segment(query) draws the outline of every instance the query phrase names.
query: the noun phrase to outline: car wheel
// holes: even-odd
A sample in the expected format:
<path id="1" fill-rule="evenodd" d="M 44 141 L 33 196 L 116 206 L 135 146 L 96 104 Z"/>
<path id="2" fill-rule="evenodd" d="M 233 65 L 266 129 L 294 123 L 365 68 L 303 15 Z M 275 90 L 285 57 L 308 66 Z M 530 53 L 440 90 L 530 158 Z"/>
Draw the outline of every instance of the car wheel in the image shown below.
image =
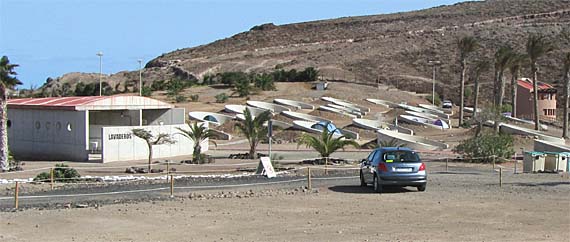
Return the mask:
<path id="1" fill-rule="evenodd" d="M 418 191 L 422 192 L 426 190 L 426 188 L 427 184 L 422 184 L 424 185 L 417 186 Z"/>
<path id="2" fill-rule="evenodd" d="M 360 173 L 360 186 L 362 187 L 366 187 L 367 185 L 367 184 L 364 179 L 362 171 Z"/>
<path id="3" fill-rule="evenodd" d="M 374 184 L 374 191 L 378 193 L 382 193 L 383 189 L 382 185 L 380 183 L 380 179 L 376 176 L 378 175 L 374 175 L 373 186 Z"/>

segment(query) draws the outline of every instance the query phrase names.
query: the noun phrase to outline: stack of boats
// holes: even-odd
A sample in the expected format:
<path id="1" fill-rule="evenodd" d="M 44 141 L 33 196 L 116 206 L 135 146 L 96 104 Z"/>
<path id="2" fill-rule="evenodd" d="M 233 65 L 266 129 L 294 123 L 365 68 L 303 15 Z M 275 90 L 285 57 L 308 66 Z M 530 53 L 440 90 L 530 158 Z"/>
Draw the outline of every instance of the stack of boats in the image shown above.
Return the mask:
<path id="1" fill-rule="evenodd" d="M 405 110 L 406 114 L 400 115 L 398 117 L 398 121 L 401 121 L 412 124 L 420 125 L 433 128 L 445 130 L 451 128 L 449 123 L 450 118 L 448 114 L 444 110 L 434 106 L 428 105 L 424 105 L 421 107 L 412 106 L 405 104 L 398 104 L 398 107 Z M 424 108 L 428 106 L 430 108 Z"/>

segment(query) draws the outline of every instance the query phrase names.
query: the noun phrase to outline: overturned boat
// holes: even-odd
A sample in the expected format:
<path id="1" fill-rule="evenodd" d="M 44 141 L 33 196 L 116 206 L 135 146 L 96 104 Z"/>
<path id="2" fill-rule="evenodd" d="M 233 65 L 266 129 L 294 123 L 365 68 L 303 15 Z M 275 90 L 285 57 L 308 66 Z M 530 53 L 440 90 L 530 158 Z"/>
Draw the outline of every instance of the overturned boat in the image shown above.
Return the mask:
<path id="1" fill-rule="evenodd" d="M 361 116 L 362 115 L 355 114 L 331 107 L 327 106 L 321 106 L 317 109 L 324 111 L 332 112 L 335 113 L 347 116 L 351 118 L 360 118 Z"/>
<path id="2" fill-rule="evenodd" d="M 441 119 L 435 119 L 420 117 L 409 115 L 399 115 L 399 116 L 398 120 L 401 121 L 412 124 L 421 125 L 433 128 L 439 129 L 443 129 L 443 130 L 451 128 L 449 124 L 445 121 Z"/>
<path id="3" fill-rule="evenodd" d="M 364 119 L 360 118 L 356 118 L 352 120 L 352 124 L 360 128 L 372 130 L 385 129 L 411 135 L 413 135 L 413 130 L 392 124 L 391 124 L 377 120 Z"/>
<path id="4" fill-rule="evenodd" d="M 535 130 L 529 129 L 514 125 L 502 123 L 499 124 L 499 129 L 501 133 L 510 134 L 521 135 L 525 136 L 536 137 L 537 139 L 545 141 L 554 143 L 563 144 L 565 143 L 565 139 L 552 136 L 543 133 Z"/>
<path id="5" fill-rule="evenodd" d="M 365 100 L 371 103 L 383 106 L 389 108 L 397 108 L 398 106 L 398 104 L 393 102 L 379 99 L 375 99 L 369 98 Z"/>
<path id="6" fill-rule="evenodd" d="M 294 120 L 293 123 L 293 127 L 297 129 L 318 134 L 322 133 L 325 129 L 333 133 L 333 137 L 338 138 L 336 137 L 344 136 L 350 139 L 358 139 L 359 137 L 358 133 L 351 131 L 337 128 L 334 124 L 327 122 L 316 122 L 304 121 Z"/>
<path id="7" fill-rule="evenodd" d="M 188 113 L 189 118 L 195 120 L 206 122 L 218 126 L 223 124 L 236 118 L 233 116 L 222 114 L 210 112 L 206 112 L 194 111 Z"/>
<path id="8" fill-rule="evenodd" d="M 357 110 L 363 114 L 370 112 L 370 108 L 352 103 L 347 101 L 330 97 L 321 97 L 322 100 L 333 103 L 334 104 L 345 107 Z"/>
<path id="9" fill-rule="evenodd" d="M 267 111 L 268 110 L 242 105 L 225 105 L 225 109 L 223 109 L 227 112 L 239 114 L 242 114 L 242 116 L 247 108 L 253 116 L 256 116 L 262 113 Z"/>
<path id="10" fill-rule="evenodd" d="M 313 105 L 306 103 L 298 101 L 285 99 L 274 99 L 273 102 L 277 104 L 293 108 L 297 109 L 314 110 L 315 108 Z"/>
<path id="11" fill-rule="evenodd" d="M 447 149 L 448 145 L 444 143 L 417 136 L 399 133 L 394 131 L 379 129 L 381 130 L 377 130 L 378 137 L 377 141 L 379 142 L 384 141 L 388 142 L 394 140 L 399 145 L 403 145 L 406 147 L 417 150 L 440 150 Z"/>
<path id="12" fill-rule="evenodd" d="M 257 101 L 248 101 L 245 103 L 249 106 L 250 106 L 262 109 L 268 110 L 274 113 L 280 113 L 284 111 L 291 111 L 290 109 L 284 106 L 277 104 L 267 102 Z"/>
<path id="13" fill-rule="evenodd" d="M 313 121 L 316 122 L 328 122 L 332 123 L 332 121 L 327 119 L 316 116 L 303 113 L 296 112 L 290 111 L 285 111 L 280 114 L 282 115 L 295 120 Z"/>

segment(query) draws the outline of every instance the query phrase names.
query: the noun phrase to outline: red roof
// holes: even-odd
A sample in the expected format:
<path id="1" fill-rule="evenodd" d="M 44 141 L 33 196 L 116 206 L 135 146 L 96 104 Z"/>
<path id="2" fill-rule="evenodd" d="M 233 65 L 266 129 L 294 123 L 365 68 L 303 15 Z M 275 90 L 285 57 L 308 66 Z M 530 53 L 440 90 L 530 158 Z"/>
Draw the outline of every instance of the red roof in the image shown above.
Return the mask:
<path id="1" fill-rule="evenodd" d="M 524 79 L 520 79 L 517 81 L 518 85 L 532 92 L 533 90 L 533 82 L 532 80 L 527 78 L 522 78 Z M 538 81 L 540 82 L 537 83 L 539 91 L 542 90 L 552 89 L 554 88 L 552 85 Z"/>
<path id="2" fill-rule="evenodd" d="M 102 110 L 125 109 L 137 109 L 168 108 L 172 108 L 172 105 L 153 99 L 145 97 L 133 96 L 85 96 L 83 97 L 59 97 L 37 98 L 28 98 L 12 99 L 8 100 L 8 108 L 23 109 L 46 109 L 69 110 Z"/>

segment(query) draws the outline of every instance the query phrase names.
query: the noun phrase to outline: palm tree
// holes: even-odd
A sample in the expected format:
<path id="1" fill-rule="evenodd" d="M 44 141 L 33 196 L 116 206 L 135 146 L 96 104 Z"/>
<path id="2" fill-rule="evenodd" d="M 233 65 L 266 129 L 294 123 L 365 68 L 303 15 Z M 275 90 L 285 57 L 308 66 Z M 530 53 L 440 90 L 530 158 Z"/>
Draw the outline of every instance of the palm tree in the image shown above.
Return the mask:
<path id="1" fill-rule="evenodd" d="M 194 142 L 193 153 L 193 159 L 194 163 L 202 163 L 201 150 L 201 144 L 204 140 L 213 138 L 215 135 L 213 130 L 209 129 L 203 124 L 200 125 L 196 122 L 191 125 L 189 123 L 190 130 L 185 130 L 181 128 L 177 128 L 181 133 L 184 136 Z M 217 146 L 217 145 L 214 141 L 210 140 L 213 144 Z"/>
<path id="2" fill-rule="evenodd" d="M 512 110 L 511 115 L 512 117 L 516 117 L 517 109 L 517 104 L 516 106 L 517 98 L 517 90 L 518 86 L 517 81 L 520 77 L 520 74 L 523 64 L 527 58 L 527 56 L 523 54 L 517 53 L 513 53 L 509 67 L 509 69 L 511 76 L 511 96 Z"/>
<path id="3" fill-rule="evenodd" d="M 7 56 L 3 56 L 0 60 L 0 127 L 0 165 L 3 172 L 9 170 L 9 152 L 8 145 L 7 122 L 7 107 L 8 91 L 12 89 L 16 86 L 23 84 L 14 76 L 18 74 L 13 70 L 20 65 L 15 64 L 11 64 Z"/>
<path id="4" fill-rule="evenodd" d="M 150 174 L 151 168 L 151 163 L 153 154 L 152 147 L 155 145 L 168 144 L 175 143 L 173 142 L 175 141 L 171 140 L 170 135 L 162 133 L 159 134 L 155 137 L 150 131 L 143 129 L 133 129 L 132 132 L 136 137 L 143 139 L 146 143 L 148 147 L 149 152 L 148 155 L 148 171 Z"/>
<path id="5" fill-rule="evenodd" d="M 462 126 L 463 122 L 464 114 L 464 102 L 465 82 L 465 78 L 467 67 L 467 59 L 471 53 L 475 51 L 479 47 L 477 40 L 471 36 L 467 36 L 462 38 L 457 41 L 457 45 L 459 50 L 461 70 L 460 91 L 461 98 L 460 101 L 460 108 L 459 126 Z"/>
<path id="6" fill-rule="evenodd" d="M 254 159 L 256 154 L 256 148 L 259 143 L 262 139 L 267 137 L 268 131 L 267 127 L 262 126 L 271 119 L 271 115 L 270 111 L 266 111 L 254 118 L 250 111 L 246 107 L 244 114 L 245 120 L 242 122 L 236 124 L 236 129 L 243 134 L 244 134 L 249 142 L 250 146 L 249 155 L 248 153 L 249 159 Z"/>
<path id="7" fill-rule="evenodd" d="M 505 93 L 505 84 L 504 71 L 508 68 L 511 61 L 514 56 L 514 53 L 511 47 L 507 46 L 501 46 L 495 54 L 495 90 L 496 90 L 494 102 L 496 107 L 502 107 Z"/>
<path id="8" fill-rule="evenodd" d="M 569 119 L 568 114 L 569 116 L 569 106 L 570 84 L 570 52 L 565 54 L 564 61 L 564 75 L 565 79 L 564 84 L 564 107 L 563 128 L 563 138 L 568 138 Z"/>
<path id="9" fill-rule="evenodd" d="M 535 130 L 540 130 L 540 124 L 538 102 L 538 74 L 539 68 L 538 63 L 538 59 L 555 49 L 551 42 L 547 40 L 545 36 L 537 34 L 532 34 L 527 38 L 526 48 L 527 54 L 530 61 L 531 70 L 533 74 L 533 84 L 534 110 Z"/>
<path id="10" fill-rule="evenodd" d="M 336 151 L 340 149 L 344 149 L 344 147 L 350 145 L 356 148 L 360 147 L 357 142 L 353 140 L 348 139 L 343 135 L 336 138 L 332 138 L 337 130 L 331 131 L 325 128 L 322 133 L 320 137 L 316 137 L 305 133 L 303 134 L 298 142 L 298 146 L 305 145 L 312 148 L 319 153 L 322 158 L 325 158 L 325 165 L 327 165 L 329 156 Z"/>
<path id="11" fill-rule="evenodd" d="M 485 60 L 481 60 L 475 63 L 475 67 L 472 73 L 471 79 L 473 80 L 475 84 L 474 91 L 474 102 L 473 107 L 474 111 L 473 116 L 474 120 L 477 117 L 477 113 L 479 100 L 480 86 L 480 76 L 489 69 L 490 69 L 490 63 Z"/>
<path id="12" fill-rule="evenodd" d="M 381 141 L 377 143 L 377 146 L 378 148 L 383 147 L 404 147 L 407 145 L 403 143 L 400 143 L 397 139 L 393 138 L 389 140 L 387 140 Z"/>

